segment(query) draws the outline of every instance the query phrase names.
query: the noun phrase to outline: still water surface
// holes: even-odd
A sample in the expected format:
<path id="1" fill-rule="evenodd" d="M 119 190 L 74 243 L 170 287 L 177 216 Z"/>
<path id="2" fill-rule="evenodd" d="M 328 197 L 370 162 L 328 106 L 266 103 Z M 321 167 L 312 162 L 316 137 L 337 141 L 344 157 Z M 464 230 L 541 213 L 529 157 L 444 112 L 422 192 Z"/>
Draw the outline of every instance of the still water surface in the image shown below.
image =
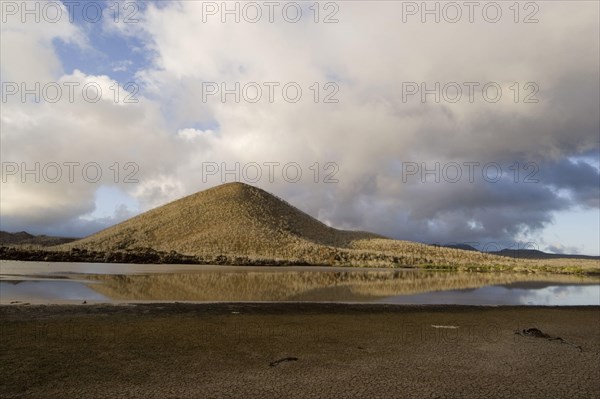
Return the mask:
<path id="1" fill-rule="evenodd" d="M 309 301 L 417 304 L 525 305 L 600 305 L 600 279 L 587 277 L 547 275 L 437 272 L 409 269 L 371 269 L 316 267 L 245 267 L 190 265 L 142 265 L 120 264 L 0 261 L 0 303 L 5 304 L 17 301 L 35 303 L 79 303 L 83 301 L 115 303 L 143 301 Z"/>

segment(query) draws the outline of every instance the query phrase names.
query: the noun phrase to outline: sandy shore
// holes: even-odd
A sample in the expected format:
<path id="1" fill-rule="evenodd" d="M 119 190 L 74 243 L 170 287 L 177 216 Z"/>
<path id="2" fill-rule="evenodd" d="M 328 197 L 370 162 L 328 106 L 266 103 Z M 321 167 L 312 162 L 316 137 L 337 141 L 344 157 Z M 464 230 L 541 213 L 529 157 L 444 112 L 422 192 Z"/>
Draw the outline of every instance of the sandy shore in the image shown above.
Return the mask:
<path id="1" fill-rule="evenodd" d="M 600 398 L 600 307 L 562 308 L 512 307 L 415 306 L 274 303 L 246 304 L 176 304 L 0 306 L 0 398 L 7 398 L 345 398 L 436 397 L 445 398 L 551 398 Z M 532 327 L 572 343 L 515 335 L 513 331 Z"/>

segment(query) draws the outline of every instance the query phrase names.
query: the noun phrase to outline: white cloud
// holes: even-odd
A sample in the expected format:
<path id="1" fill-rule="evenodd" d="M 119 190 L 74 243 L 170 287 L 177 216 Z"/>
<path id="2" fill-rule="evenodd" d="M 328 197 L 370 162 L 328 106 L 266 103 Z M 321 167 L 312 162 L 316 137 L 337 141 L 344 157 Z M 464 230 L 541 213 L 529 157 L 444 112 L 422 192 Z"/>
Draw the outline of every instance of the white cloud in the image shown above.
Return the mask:
<path id="1" fill-rule="evenodd" d="M 200 177 L 204 162 L 299 162 L 310 177 L 309 165 L 333 161 L 339 165 L 338 184 L 314 184 L 310 178 L 294 185 L 279 179 L 273 184 L 263 181 L 258 184 L 336 226 L 369 229 L 399 237 L 433 241 L 505 238 L 540 229 L 552 221 L 551 211 L 569 209 L 569 200 L 555 196 L 543 182 L 536 185 L 478 182 L 471 184 L 422 184 L 417 180 L 402 182 L 401 162 L 500 162 L 506 169 L 515 161 L 545 165 L 598 149 L 598 3 L 541 2 L 537 24 L 514 23 L 507 5 L 501 23 L 474 22 L 420 24 L 417 18 L 401 22 L 402 2 L 339 2 L 338 24 L 313 24 L 311 11 L 304 7 L 306 17 L 294 25 L 277 18 L 277 23 L 221 23 L 217 17 L 201 22 L 203 2 L 148 3 L 137 24 L 116 24 L 113 32 L 133 36 L 145 43 L 152 66 L 137 73 L 141 89 L 138 104 L 115 104 L 107 98 L 99 103 L 2 104 L 2 159 L 49 160 L 96 160 L 107 164 L 137 162 L 141 183 L 123 187 L 146 208 L 219 183 L 218 179 L 204 183 Z M 67 38 L 74 28 L 70 26 L 57 31 L 24 29 L 9 45 L 16 54 L 19 40 L 28 44 L 22 56 L 3 61 L 2 68 L 23 79 L 55 76 L 62 81 L 97 82 L 105 93 L 111 93 L 111 77 L 57 73 L 59 62 L 48 37 Z M 504 95 L 498 103 L 485 102 L 477 88 L 474 104 L 467 101 L 422 104 L 418 95 L 404 103 L 402 93 L 404 82 L 435 84 L 474 82 L 498 82 Z M 258 103 L 219 101 L 219 95 L 202 98 L 207 83 L 227 84 L 256 82 L 264 91 Z M 11 186 L 12 194 L 2 197 L 2 207 L 20 215 L 44 202 L 33 195 L 43 189 L 33 186 Z M 81 214 L 81 200 L 90 205 L 94 188 L 83 185 L 72 199 L 72 215 Z M 302 99 L 295 104 L 282 100 L 281 86 L 294 81 L 303 89 Z M 324 83 L 331 81 L 339 86 L 338 103 L 324 104 Z M 521 99 L 530 92 L 526 82 L 536 83 L 538 104 L 524 104 Z M 278 82 L 273 103 L 268 102 L 265 82 Z M 31 57 L 39 52 L 47 61 L 27 70 Z M 320 82 L 320 102 L 313 102 L 313 82 Z M 519 103 L 513 101 L 514 88 L 519 87 Z M 57 199 L 45 202 L 50 207 Z"/>
<path id="2" fill-rule="evenodd" d="M 3 82 L 22 82 L 30 84 L 34 82 L 44 82 L 53 81 L 61 75 L 62 69 L 61 62 L 53 47 L 53 42 L 59 40 L 85 48 L 88 44 L 84 32 L 69 22 L 67 9 L 59 2 L 54 2 L 61 7 L 61 12 L 65 17 L 53 22 L 41 17 L 37 23 L 34 15 L 23 17 L 20 11 L 21 7 L 28 7 L 32 9 L 33 1 L 26 4 L 13 2 L 19 10 L 15 15 L 3 15 L 3 21 L 1 25 L 1 35 L 0 42 L 2 50 L 0 65 Z M 39 2 L 42 6 L 45 2 Z"/>

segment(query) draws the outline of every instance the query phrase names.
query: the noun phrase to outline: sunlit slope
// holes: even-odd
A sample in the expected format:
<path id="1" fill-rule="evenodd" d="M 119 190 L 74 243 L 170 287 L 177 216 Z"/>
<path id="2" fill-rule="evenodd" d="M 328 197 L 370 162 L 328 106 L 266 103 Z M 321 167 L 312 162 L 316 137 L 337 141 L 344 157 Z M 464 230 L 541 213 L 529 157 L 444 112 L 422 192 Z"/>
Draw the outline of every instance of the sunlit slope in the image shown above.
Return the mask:
<path id="1" fill-rule="evenodd" d="M 329 227 L 282 200 L 258 188 L 241 183 L 228 183 L 181 199 L 152 210 L 86 238 L 73 243 L 72 247 L 109 251 L 128 249 L 150 248 L 161 251 L 174 251 L 184 254 L 196 255 L 225 254 L 254 255 L 285 257 L 294 256 L 301 251 L 314 247 L 326 246 L 347 247 L 353 240 L 375 238 L 379 236 L 368 233 L 340 231 Z"/>
<path id="2" fill-rule="evenodd" d="M 293 206 L 261 189 L 241 183 L 229 183 L 194 194 L 149 211 L 84 239 L 56 247 L 59 250 L 83 249 L 108 253 L 128 251 L 138 253 L 152 250 L 195 257 L 197 263 L 244 264 L 298 264 L 364 266 L 415 266 L 448 267 L 468 269 L 492 268 L 496 270 L 540 270 L 544 268 L 555 271 L 562 267 L 566 272 L 599 269 L 597 262 L 565 259 L 537 261 L 492 255 L 476 251 L 439 247 L 406 241 L 388 239 L 371 233 L 339 230 L 329 227 Z"/>

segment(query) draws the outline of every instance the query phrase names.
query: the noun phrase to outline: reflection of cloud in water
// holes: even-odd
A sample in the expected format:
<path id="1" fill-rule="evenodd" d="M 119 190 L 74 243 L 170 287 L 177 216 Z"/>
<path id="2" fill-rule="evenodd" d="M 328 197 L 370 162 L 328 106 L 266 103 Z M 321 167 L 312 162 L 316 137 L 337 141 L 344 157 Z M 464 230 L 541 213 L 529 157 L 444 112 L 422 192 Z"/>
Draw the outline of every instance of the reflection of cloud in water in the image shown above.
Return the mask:
<path id="1" fill-rule="evenodd" d="M 37 281 L 0 281 L 0 302 L 21 301 L 46 301 L 51 302 L 55 301 L 84 300 L 108 300 L 105 296 L 95 291 L 82 282 L 66 280 L 39 280 Z"/>
<path id="2" fill-rule="evenodd" d="M 521 294 L 522 303 L 528 304 L 528 302 L 532 302 L 533 304 L 548 305 L 600 305 L 600 285 L 572 285 L 568 286 L 550 286 L 542 289 L 534 290 L 527 290 Z"/>
<path id="3" fill-rule="evenodd" d="M 500 286 L 487 286 L 472 290 L 456 290 L 441 292 L 433 292 L 411 295 L 385 298 L 382 302 L 413 304 L 438 304 L 493 305 L 527 305 L 560 306 L 600 305 L 600 285 L 571 285 L 569 286 L 552 286 L 544 288 L 522 289 L 510 289 Z"/>

